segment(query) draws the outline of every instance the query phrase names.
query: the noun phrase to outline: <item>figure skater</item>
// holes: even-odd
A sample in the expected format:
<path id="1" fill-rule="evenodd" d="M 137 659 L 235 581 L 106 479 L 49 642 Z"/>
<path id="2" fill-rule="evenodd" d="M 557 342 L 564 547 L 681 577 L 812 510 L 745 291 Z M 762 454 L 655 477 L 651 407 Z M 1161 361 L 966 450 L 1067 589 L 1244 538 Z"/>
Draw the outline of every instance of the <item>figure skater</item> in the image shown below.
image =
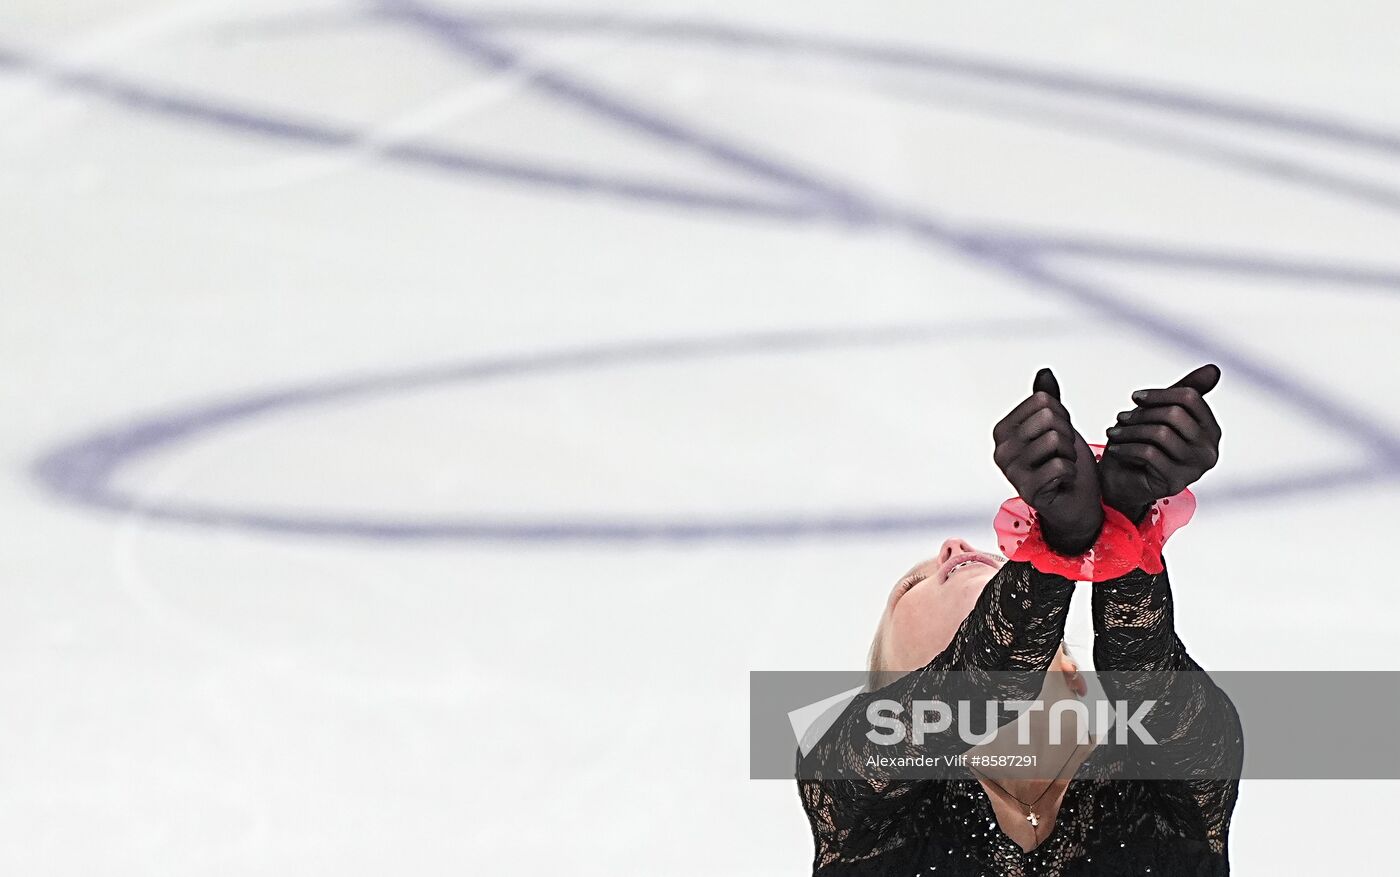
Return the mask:
<path id="1" fill-rule="evenodd" d="M 1010 560 L 955 538 L 944 541 L 937 556 L 914 567 L 889 594 L 870 653 L 871 684 L 799 761 L 799 792 L 815 838 L 815 875 L 1134 875 L 1215 875 L 1228 873 L 1228 837 L 1242 759 L 1242 734 L 1234 706 L 1189 655 L 1175 632 L 1172 593 L 1160 549 L 1168 536 L 1189 518 L 1195 502 L 1187 488 L 1217 463 L 1221 430 L 1203 396 L 1220 380 L 1219 368 L 1207 364 L 1168 388 L 1133 392 L 1136 407 L 1120 414 L 1100 455 L 1075 431 L 1049 368 L 1037 373 L 1031 394 L 994 427 L 995 462 L 1017 492 L 996 517 L 999 546 Z M 1118 671 L 1174 671 L 1143 675 L 1169 679 L 1152 693 L 1117 690 L 1111 694 L 1152 696 L 1157 702 L 1145 724 L 1156 746 L 1082 746 L 1054 751 L 1053 766 L 1025 779 L 973 768 L 946 778 L 913 778 L 880 764 L 863 717 L 872 700 L 895 701 L 912 714 L 914 701 L 947 692 L 954 678 L 979 680 L 983 693 L 1005 700 L 1083 696 L 1084 680 L 1062 640 L 1075 580 L 1091 582 L 1095 669 L 1106 680 Z M 957 734 L 946 732 L 925 737 L 921 752 L 966 752 L 971 748 Z M 1142 778 L 1145 758 L 1157 772 L 1189 768 L 1187 779 Z M 1033 751 L 1052 752 L 1044 740 L 1037 740 Z"/>

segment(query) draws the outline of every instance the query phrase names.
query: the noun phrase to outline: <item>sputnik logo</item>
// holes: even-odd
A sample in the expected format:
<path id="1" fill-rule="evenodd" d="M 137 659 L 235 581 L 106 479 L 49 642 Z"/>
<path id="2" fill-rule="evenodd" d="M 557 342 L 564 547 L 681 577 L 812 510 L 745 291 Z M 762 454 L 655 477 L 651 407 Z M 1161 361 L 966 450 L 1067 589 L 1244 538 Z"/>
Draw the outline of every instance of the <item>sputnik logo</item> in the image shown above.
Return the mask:
<path id="1" fill-rule="evenodd" d="M 851 689 L 789 712 L 787 714 L 802 755 L 806 756 L 841 714 L 848 703 L 864 690 L 864 686 L 858 686 Z"/>

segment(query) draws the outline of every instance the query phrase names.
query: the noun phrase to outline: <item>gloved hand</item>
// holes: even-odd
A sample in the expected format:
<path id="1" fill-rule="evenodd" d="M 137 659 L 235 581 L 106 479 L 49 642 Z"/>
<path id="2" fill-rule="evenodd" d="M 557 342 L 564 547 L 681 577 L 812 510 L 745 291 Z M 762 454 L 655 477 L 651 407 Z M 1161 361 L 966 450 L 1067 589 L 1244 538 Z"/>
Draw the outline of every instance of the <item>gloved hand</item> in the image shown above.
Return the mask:
<path id="1" fill-rule="evenodd" d="M 1036 511 L 1045 543 L 1058 553 L 1074 556 L 1094 545 L 1103 524 L 1103 512 L 1094 455 L 1087 443 L 1072 426 L 1068 412 L 1059 401 L 1060 387 L 1050 368 L 1040 370 L 1033 381 L 1033 392 L 994 427 L 994 460 L 1018 494 Z"/>
<path id="2" fill-rule="evenodd" d="M 1203 396 L 1217 385 L 1222 371 L 1210 363 L 1194 370 L 1168 389 L 1142 389 L 1131 394 L 1138 407 L 1118 414 L 1118 424 L 1106 431 L 1109 440 L 1097 470 L 1104 501 L 1137 524 L 1155 501 L 1181 492 L 1217 463 L 1221 429 Z"/>

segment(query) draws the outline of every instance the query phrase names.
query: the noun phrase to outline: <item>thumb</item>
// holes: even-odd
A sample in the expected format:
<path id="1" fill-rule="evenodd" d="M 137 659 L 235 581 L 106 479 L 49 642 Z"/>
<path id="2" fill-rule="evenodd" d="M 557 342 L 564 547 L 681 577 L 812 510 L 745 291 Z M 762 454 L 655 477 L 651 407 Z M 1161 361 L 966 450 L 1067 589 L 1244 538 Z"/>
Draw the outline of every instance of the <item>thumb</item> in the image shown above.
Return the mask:
<path id="1" fill-rule="evenodd" d="M 1060 397 L 1060 388 L 1058 382 L 1050 368 L 1046 367 L 1038 371 L 1034 380 L 1032 392 L 1045 392 L 1058 401 Z"/>
<path id="2" fill-rule="evenodd" d="M 1183 387 L 1194 389 L 1203 396 L 1217 385 L 1221 377 L 1221 370 L 1215 364 L 1207 364 L 1196 369 L 1172 385 L 1174 389 Z"/>

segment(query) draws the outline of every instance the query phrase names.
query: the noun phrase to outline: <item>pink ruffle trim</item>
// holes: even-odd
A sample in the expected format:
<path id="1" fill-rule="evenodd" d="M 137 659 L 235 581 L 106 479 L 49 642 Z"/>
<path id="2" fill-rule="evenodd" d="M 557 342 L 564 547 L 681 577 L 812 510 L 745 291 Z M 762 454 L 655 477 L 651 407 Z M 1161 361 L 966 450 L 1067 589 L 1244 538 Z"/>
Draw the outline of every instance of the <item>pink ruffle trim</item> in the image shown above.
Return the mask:
<path id="1" fill-rule="evenodd" d="M 1035 511 L 1023 500 L 1016 496 L 1002 504 L 994 522 L 1001 551 L 1011 560 L 1029 562 L 1039 571 L 1061 575 L 1072 580 L 1097 582 L 1119 577 L 1139 567 L 1150 574 L 1163 572 L 1162 552 L 1165 542 L 1175 531 L 1189 522 L 1196 508 L 1196 499 L 1189 489 L 1174 496 L 1157 500 L 1139 525 L 1135 525 L 1117 510 L 1104 506 L 1104 525 L 1097 541 L 1089 550 L 1078 556 L 1067 556 L 1055 552 L 1044 542 Z M 1101 456 L 1103 445 L 1091 445 L 1097 457 Z"/>

